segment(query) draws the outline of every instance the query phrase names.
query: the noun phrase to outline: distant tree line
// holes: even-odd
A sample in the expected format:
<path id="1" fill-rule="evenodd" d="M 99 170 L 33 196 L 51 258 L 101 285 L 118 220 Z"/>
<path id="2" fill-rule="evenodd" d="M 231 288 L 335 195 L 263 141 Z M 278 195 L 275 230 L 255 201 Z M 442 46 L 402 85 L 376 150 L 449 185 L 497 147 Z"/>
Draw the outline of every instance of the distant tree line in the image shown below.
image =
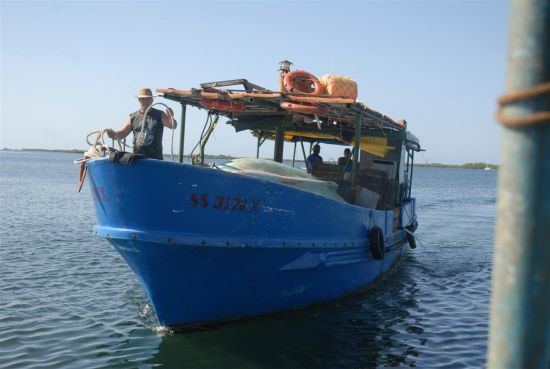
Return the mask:
<path id="1" fill-rule="evenodd" d="M 17 149 L 3 148 L 2 151 L 15 151 L 38 152 L 53 152 L 70 153 L 74 153 L 81 154 L 86 152 L 86 150 L 78 149 L 33 149 L 29 148 Z M 234 159 L 234 157 L 227 155 L 220 154 L 218 155 L 212 155 L 206 154 L 204 158 L 213 159 Z M 184 155 L 185 159 L 189 157 L 189 155 Z M 170 156 L 170 154 L 163 154 L 166 156 Z"/>
<path id="2" fill-rule="evenodd" d="M 73 153 L 83 153 L 87 150 L 77 149 L 31 149 L 29 148 L 17 149 L 4 148 L 1 150 L 6 151 L 17 151 L 38 152 L 54 152 Z"/>
<path id="3" fill-rule="evenodd" d="M 492 169 L 498 169 L 498 165 L 494 164 L 489 164 L 481 162 L 472 162 L 474 163 L 456 164 L 431 163 L 428 164 L 416 163 L 415 164 L 416 167 L 420 167 L 443 168 L 453 168 L 474 169 L 483 169 L 487 167 L 487 166 Z"/>

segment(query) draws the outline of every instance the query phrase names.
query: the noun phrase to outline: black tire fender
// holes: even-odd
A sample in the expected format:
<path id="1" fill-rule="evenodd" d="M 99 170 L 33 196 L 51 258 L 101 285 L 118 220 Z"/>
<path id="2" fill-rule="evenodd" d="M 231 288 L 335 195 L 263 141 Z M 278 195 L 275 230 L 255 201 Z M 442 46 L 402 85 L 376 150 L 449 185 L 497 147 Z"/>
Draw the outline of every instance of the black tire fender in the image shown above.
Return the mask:
<path id="1" fill-rule="evenodd" d="M 409 245 L 411 249 L 415 249 L 417 246 L 416 244 L 416 240 L 413 233 L 411 232 L 405 232 L 406 234 L 406 238 Z"/>
<path id="2" fill-rule="evenodd" d="M 370 251 L 372 256 L 375 260 L 383 260 L 385 253 L 385 247 L 384 234 L 382 229 L 379 226 L 375 225 L 369 230 L 368 234 Z"/>

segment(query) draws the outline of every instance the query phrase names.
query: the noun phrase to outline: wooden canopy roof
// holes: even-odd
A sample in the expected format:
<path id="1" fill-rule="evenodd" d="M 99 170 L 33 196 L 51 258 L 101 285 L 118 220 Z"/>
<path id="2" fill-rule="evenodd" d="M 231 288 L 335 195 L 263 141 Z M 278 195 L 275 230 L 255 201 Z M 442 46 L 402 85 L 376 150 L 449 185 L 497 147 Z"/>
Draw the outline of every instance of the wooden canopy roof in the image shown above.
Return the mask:
<path id="1" fill-rule="evenodd" d="M 362 135 L 369 135 L 369 132 L 405 134 L 406 128 L 406 121 L 396 121 L 387 116 L 372 109 L 362 103 L 346 97 L 337 96 L 274 92 L 253 84 L 244 79 L 206 83 L 202 83 L 200 89 L 180 90 L 169 88 L 160 88 L 156 90 L 165 98 L 185 104 L 208 110 L 231 119 L 229 123 L 234 125 L 237 130 L 249 129 L 254 132 L 263 131 L 273 131 L 273 127 L 262 125 L 255 126 L 253 122 L 265 122 L 269 120 L 284 124 L 284 130 L 308 133 L 304 138 L 309 137 L 315 132 L 322 134 L 330 134 L 349 138 L 354 135 L 357 117 L 360 114 Z M 317 115 L 291 112 L 280 107 L 282 102 L 288 102 L 313 106 L 321 108 L 327 113 Z M 243 108 L 239 111 L 218 110 L 206 107 L 208 101 L 214 101 L 237 104 Z M 220 88 L 239 85 L 244 85 L 244 89 Z M 245 121 L 249 122 L 245 125 L 241 125 Z"/>

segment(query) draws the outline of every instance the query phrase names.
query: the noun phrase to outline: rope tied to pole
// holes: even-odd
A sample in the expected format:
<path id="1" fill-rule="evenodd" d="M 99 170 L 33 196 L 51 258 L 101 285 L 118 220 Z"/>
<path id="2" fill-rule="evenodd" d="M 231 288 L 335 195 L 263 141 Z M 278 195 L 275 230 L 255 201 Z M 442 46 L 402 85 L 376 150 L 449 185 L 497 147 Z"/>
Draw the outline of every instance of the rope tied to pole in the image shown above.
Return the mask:
<path id="1" fill-rule="evenodd" d="M 550 123 L 550 111 L 543 111 L 537 112 L 525 117 L 510 117 L 505 114 L 503 110 L 506 106 L 521 102 L 525 102 L 546 95 L 550 95 L 550 82 L 546 82 L 533 87 L 528 88 L 509 93 L 501 96 L 498 100 L 499 107 L 495 114 L 495 117 L 498 122 L 505 126 L 513 128 L 529 126 L 541 123 Z"/>

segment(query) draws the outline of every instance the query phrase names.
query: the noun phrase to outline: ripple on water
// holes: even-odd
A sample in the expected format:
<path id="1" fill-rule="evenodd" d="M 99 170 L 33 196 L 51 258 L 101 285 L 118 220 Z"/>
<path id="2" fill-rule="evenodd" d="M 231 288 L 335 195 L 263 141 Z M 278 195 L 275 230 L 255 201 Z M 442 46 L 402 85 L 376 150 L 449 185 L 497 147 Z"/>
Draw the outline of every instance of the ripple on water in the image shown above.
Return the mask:
<path id="1" fill-rule="evenodd" d="M 486 349 L 495 199 L 495 174 L 475 171 L 415 169 L 415 186 L 420 226 L 417 233 L 419 247 L 404 258 L 396 273 L 380 286 L 364 294 L 305 310 L 239 322 L 202 332 L 175 334 L 159 325 L 149 301 L 121 257 L 104 241 L 93 236 L 91 230 L 95 220 L 90 195 L 87 188 L 80 194 L 75 191 L 77 168 L 70 163 L 77 157 L 65 154 L 22 154 L 1 152 L 0 157 L 0 268 L 2 279 L 0 286 L 0 367 L 5 368 L 145 368 L 155 366 L 201 368 L 353 368 L 399 367 L 442 368 L 478 368 L 484 366 Z"/>

